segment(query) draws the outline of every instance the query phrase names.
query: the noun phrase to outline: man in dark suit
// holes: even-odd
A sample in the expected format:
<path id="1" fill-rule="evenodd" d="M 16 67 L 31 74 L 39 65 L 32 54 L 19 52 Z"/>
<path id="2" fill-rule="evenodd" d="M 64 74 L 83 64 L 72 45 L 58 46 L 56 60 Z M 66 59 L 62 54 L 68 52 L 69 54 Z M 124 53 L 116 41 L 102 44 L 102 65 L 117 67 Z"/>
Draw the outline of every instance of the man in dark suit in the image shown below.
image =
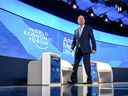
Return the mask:
<path id="1" fill-rule="evenodd" d="M 93 33 L 92 28 L 85 23 L 85 19 L 84 16 L 80 15 L 78 18 L 78 23 L 80 26 L 79 28 L 75 30 L 75 32 L 71 48 L 73 51 L 75 48 L 75 58 L 74 62 L 73 71 L 71 77 L 71 81 L 68 82 L 72 84 L 77 83 L 77 72 L 79 64 L 79 61 L 80 63 L 82 57 L 83 57 L 83 61 L 85 69 L 86 72 L 88 76 L 87 81 L 87 83 L 92 83 L 91 72 L 90 57 L 91 52 L 93 54 L 95 54 L 96 50 L 96 43 Z"/>

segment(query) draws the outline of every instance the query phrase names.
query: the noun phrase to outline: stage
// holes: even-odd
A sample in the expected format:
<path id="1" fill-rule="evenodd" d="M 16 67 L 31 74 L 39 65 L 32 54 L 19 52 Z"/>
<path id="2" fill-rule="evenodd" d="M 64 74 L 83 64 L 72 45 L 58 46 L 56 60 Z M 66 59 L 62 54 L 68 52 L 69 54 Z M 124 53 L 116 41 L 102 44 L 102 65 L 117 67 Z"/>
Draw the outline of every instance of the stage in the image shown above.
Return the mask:
<path id="1" fill-rule="evenodd" d="M 0 0 L 0 66 L 0 96 L 128 96 L 128 37 L 128 14 L 127 9 L 122 7 L 117 4 L 109 6 L 104 2 L 115 1 L 117 0 Z M 84 62 L 75 62 L 73 62 L 77 60 L 76 52 L 77 54 L 79 50 L 81 54 L 78 57 L 85 57 L 86 54 L 88 58 L 82 58 Z M 79 84 L 68 84 L 69 81 L 73 81 L 71 79 L 73 71 L 75 74 L 75 80 L 73 80 Z M 83 15 L 83 23 L 77 22 L 77 18 L 79 15 Z M 78 70 L 75 72 L 74 64 L 78 64 L 79 63 Z M 90 81 L 94 83 L 91 84 L 82 84 Z M 90 67 L 85 69 L 87 61 Z M 70 49 L 72 49 L 72 45 L 75 45 L 74 51 Z M 104 1 L 102 2 L 94 2 L 92 1 Z M 77 34 L 76 30 L 78 28 L 78 34 Z M 80 49 L 77 51 L 76 49 Z M 123 1 L 125 0 L 118 0 Z"/>
<path id="2" fill-rule="evenodd" d="M 64 85 L 58 86 L 54 85 L 48 86 L 0 86 L 0 96 L 128 96 L 128 83 L 126 82 L 124 83 L 115 83 L 111 84 L 113 83 L 96 84 L 84 85 L 84 84 L 68 85 Z"/>

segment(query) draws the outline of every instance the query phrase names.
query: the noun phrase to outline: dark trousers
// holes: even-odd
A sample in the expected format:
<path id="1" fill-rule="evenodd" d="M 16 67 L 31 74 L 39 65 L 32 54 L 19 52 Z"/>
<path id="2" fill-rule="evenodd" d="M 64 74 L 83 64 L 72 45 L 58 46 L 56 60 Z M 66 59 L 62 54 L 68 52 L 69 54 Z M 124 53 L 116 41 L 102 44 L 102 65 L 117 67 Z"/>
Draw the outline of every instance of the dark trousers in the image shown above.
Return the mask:
<path id="1" fill-rule="evenodd" d="M 90 82 L 88 83 L 92 82 L 91 74 L 91 70 L 90 57 L 90 53 L 82 53 L 81 49 L 79 47 L 75 53 L 75 58 L 74 62 L 73 71 L 71 77 L 71 81 L 73 82 L 77 82 L 77 72 L 79 65 L 80 62 L 83 56 L 83 62 L 85 69 L 86 72 L 88 77 L 87 80 L 87 82 Z"/>

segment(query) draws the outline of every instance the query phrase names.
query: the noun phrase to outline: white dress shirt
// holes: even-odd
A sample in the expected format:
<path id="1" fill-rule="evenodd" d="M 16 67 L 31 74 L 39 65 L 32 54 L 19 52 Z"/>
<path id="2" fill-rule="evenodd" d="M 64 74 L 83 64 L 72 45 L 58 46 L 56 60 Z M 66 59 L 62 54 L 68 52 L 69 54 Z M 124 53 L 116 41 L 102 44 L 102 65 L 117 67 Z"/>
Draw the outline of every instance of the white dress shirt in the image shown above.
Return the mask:
<path id="1" fill-rule="evenodd" d="M 84 25 L 81 27 L 79 27 L 79 37 L 81 37 L 83 31 Z"/>

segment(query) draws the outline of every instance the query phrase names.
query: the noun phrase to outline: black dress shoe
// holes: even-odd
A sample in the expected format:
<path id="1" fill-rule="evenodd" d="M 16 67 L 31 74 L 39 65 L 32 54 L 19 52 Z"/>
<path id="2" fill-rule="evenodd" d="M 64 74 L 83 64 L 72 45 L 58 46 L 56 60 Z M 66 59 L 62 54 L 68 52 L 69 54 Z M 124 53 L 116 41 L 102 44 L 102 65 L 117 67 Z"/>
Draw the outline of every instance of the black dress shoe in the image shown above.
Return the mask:
<path id="1" fill-rule="evenodd" d="M 68 81 L 68 84 L 76 84 L 78 82 Z"/>

